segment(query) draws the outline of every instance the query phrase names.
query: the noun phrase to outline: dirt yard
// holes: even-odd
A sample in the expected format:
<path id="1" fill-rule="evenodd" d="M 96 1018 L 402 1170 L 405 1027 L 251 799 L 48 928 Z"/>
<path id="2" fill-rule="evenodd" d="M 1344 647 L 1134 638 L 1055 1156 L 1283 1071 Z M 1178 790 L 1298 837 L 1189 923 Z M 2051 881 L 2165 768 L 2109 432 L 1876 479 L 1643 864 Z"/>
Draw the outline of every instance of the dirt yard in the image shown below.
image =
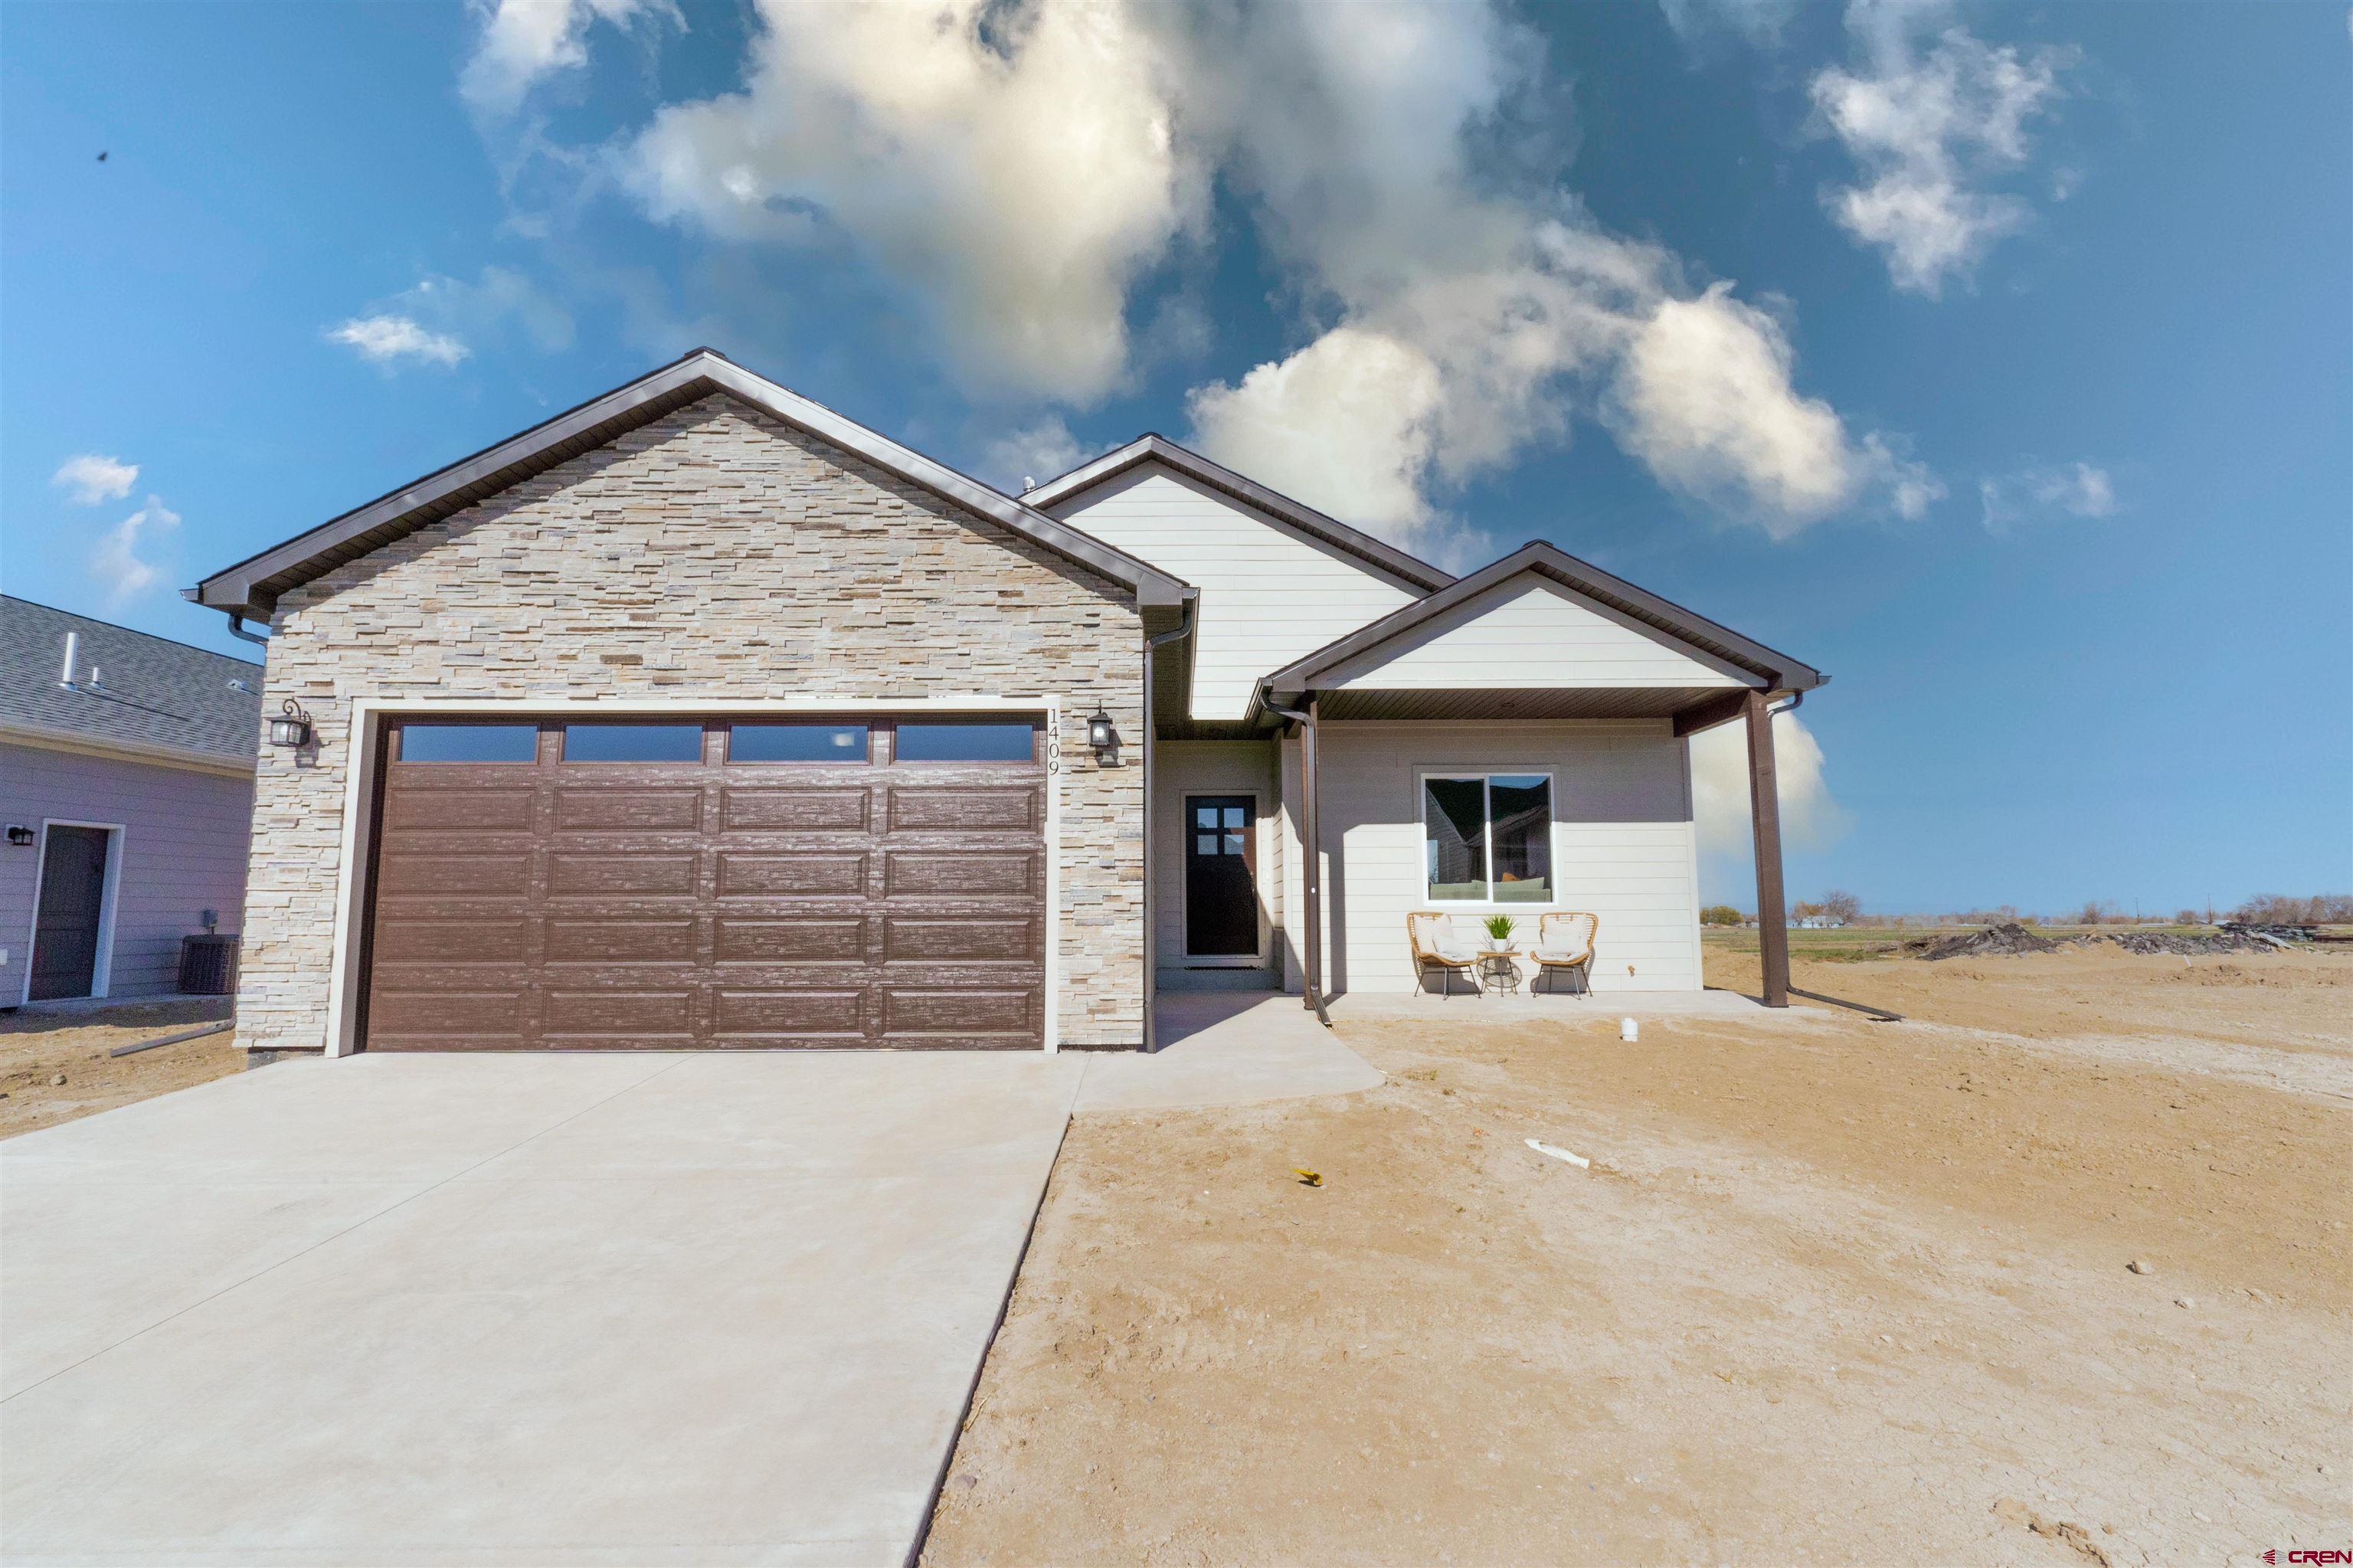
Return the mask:
<path id="1" fill-rule="evenodd" d="M 92 1012 L 22 1012 L 0 1017 L 0 1138 L 30 1131 L 211 1080 L 244 1068 L 244 1053 L 235 1050 L 230 1032 L 115 1059 L 108 1054 L 114 1047 L 160 1036 L 230 1015 L 232 998 L 113 1007 Z"/>
<path id="2" fill-rule="evenodd" d="M 1082 1119 L 1071 1128 L 1012 1306 L 989 1361 L 927 1542 L 927 1563 L 2255 1563 L 2267 1548 L 2353 1546 L 2353 956 L 2146 958 L 2097 949 L 2014 959 L 1799 963 L 1797 984 L 1911 1014 L 1898 1025 L 1836 1011 L 1730 1023 L 1652 1023 L 1629 1046 L 1601 1017 L 1451 1029 L 1388 1022 L 1342 1031 L 1391 1081 L 1364 1095 L 1249 1110 Z M 1754 958 L 1711 954 L 1713 981 L 1754 990 Z M 1533 1136 L 1591 1158 L 1582 1171 L 1525 1147 Z"/>

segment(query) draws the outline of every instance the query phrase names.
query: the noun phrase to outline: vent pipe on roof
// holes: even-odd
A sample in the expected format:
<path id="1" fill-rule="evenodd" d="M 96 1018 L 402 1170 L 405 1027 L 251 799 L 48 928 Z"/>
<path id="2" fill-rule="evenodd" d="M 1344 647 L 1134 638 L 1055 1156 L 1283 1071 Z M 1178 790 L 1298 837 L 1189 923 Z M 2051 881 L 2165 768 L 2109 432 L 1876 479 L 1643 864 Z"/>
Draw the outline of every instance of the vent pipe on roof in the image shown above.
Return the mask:
<path id="1" fill-rule="evenodd" d="M 62 665 L 58 683 L 69 690 L 75 689 L 79 646 L 79 632 L 69 631 L 65 634 Z"/>

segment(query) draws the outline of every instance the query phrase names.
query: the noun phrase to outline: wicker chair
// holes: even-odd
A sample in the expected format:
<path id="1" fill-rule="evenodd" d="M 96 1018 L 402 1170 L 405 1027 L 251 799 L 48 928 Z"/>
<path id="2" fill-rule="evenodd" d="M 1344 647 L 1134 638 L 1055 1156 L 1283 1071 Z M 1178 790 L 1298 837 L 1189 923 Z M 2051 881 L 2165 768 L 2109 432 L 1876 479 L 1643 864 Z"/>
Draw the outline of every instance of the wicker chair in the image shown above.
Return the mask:
<path id="1" fill-rule="evenodd" d="M 1451 916 L 1440 911 L 1418 911 L 1408 916 L 1409 935 L 1417 968 L 1417 994 L 1421 993 L 1421 982 L 1430 969 L 1437 968 L 1442 972 L 1442 994 L 1451 996 L 1451 980 L 1458 971 L 1468 978 L 1474 994 L 1482 990 L 1478 976 L 1476 948 L 1461 943 L 1453 934 Z"/>
<path id="2" fill-rule="evenodd" d="M 1564 970 L 1571 979 L 1571 994 L 1590 994 L 1590 973 L 1598 935 L 1599 916 L 1586 912 L 1556 912 L 1546 914 L 1540 917 L 1538 939 L 1532 955 L 1539 967 L 1539 978 Z"/>

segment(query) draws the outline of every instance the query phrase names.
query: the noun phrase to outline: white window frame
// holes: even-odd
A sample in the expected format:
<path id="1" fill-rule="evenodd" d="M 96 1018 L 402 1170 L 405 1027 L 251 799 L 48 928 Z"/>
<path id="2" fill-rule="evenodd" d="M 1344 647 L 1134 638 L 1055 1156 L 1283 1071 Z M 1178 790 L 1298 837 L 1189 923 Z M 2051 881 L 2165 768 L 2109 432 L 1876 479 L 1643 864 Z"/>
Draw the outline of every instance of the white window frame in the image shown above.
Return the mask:
<path id="1" fill-rule="evenodd" d="M 1543 912 L 1559 905 L 1559 857 L 1556 833 L 1558 824 L 1558 795 L 1556 771 L 1549 768 L 1500 765 L 1482 768 L 1424 768 L 1415 771 L 1416 819 L 1419 835 L 1417 858 L 1423 906 L 1437 909 Z M 1546 833 L 1551 895 L 1543 900 L 1500 901 L 1495 898 L 1494 857 L 1493 840 L 1492 779 L 1498 777 L 1543 778 L 1546 788 L 1548 818 Z M 1485 794 L 1482 826 L 1486 896 L 1465 900 L 1439 898 L 1432 893 L 1428 861 L 1428 782 L 1480 780 Z"/>

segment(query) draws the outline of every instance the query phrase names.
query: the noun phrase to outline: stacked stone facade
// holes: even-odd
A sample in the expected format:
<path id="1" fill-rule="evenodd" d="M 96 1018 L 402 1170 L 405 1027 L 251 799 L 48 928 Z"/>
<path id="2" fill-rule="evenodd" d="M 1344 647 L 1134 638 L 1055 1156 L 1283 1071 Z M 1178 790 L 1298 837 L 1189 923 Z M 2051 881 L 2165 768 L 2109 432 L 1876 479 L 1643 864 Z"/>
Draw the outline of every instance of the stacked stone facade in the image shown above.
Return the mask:
<path id="1" fill-rule="evenodd" d="M 237 1018 L 239 1043 L 250 1051 L 318 1050 L 325 1044 L 353 705 L 358 698 L 514 701 L 639 698 L 713 705 L 786 697 L 892 701 L 949 695 L 1058 698 L 1064 715 L 1060 751 L 1059 1041 L 1069 1045 L 1137 1045 L 1144 1003 L 1141 766 L 1099 766 L 1086 744 L 1084 717 L 1102 706 L 1125 736 L 1141 736 L 1142 629 L 1129 589 L 723 395 L 713 395 L 290 591 L 278 605 L 268 657 L 265 714 L 290 696 L 312 715 L 320 744 L 303 753 L 261 747 Z"/>

